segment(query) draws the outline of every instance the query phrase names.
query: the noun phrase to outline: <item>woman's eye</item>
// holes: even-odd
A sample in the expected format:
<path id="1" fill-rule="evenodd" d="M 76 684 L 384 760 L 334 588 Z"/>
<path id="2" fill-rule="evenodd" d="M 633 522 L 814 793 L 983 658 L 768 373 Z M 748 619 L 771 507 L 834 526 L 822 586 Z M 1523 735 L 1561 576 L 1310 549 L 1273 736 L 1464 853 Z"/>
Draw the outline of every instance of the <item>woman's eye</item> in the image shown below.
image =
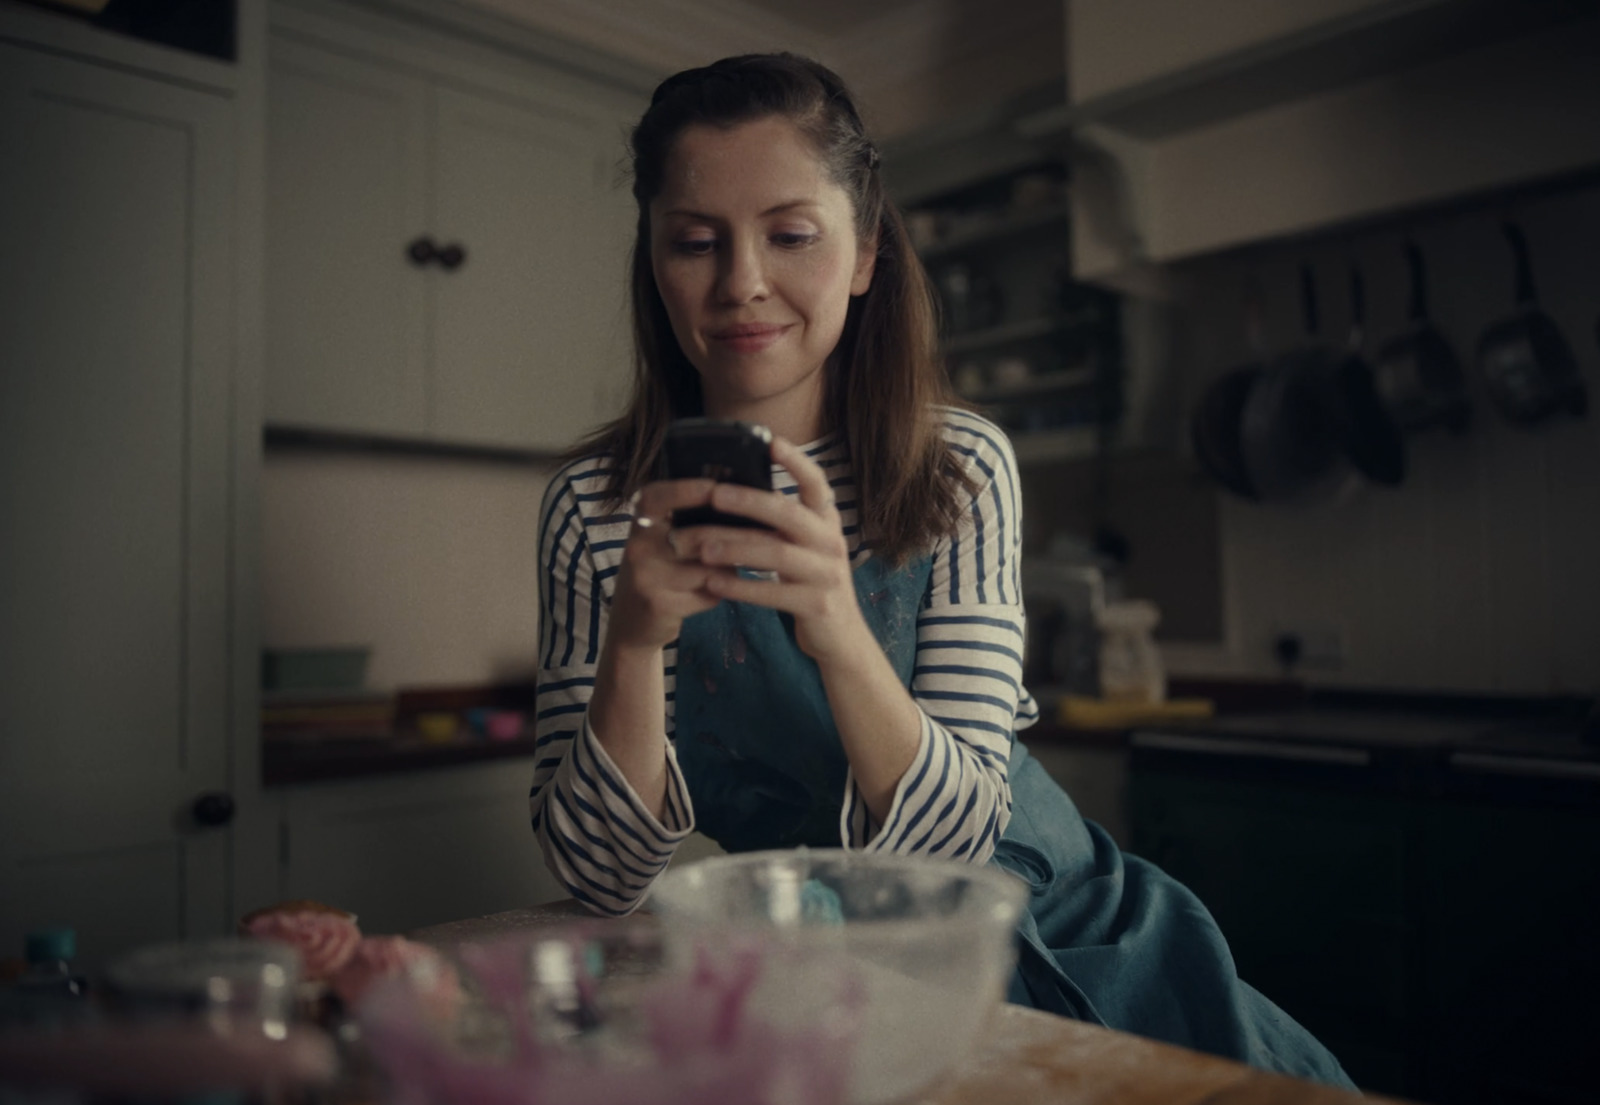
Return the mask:
<path id="1" fill-rule="evenodd" d="M 673 250 L 680 254 L 692 256 L 701 256 L 710 254 L 715 248 L 715 240 L 708 238 L 695 238 L 677 241 L 673 245 Z"/>
<path id="2" fill-rule="evenodd" d="M 791 232 L 784 232 L 773 235 L 772 241 L 783 248 L 800 248 L 814 243 L 820 237 L 813 233 Z"/>

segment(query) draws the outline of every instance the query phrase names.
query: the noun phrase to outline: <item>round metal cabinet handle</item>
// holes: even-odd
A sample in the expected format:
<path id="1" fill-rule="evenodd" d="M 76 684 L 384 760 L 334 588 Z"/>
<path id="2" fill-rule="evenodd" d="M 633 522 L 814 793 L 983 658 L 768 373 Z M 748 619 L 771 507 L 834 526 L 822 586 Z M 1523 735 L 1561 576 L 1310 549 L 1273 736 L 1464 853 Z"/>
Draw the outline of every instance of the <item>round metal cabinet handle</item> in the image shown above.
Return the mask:
<path id="1" fill-rule="evenodd" d="M 230 823 L 236 813 L 236 805 L 230 794 L 223 792 L 208 792 L 200 795 L 195 799 L 191 807 L 191 812 L 196 824 L 207 827 L 219 827 Z"/>
<path id="2" fill-rule="evenodd" d="M 464 262 L 466 258 L 466 250 L 459 244 L 453 243 L 440 248 L 435 255 L 439 265 L 447 271 L 453 271 L 459 268 Z"/>
<path id="3" fill-rule="evenodd" d="M 409 244 L 406 251 L 409 259 L 418 267 L 425 267 L 440 256 L 431 238 L 424 236 L 416 239 Z"/>

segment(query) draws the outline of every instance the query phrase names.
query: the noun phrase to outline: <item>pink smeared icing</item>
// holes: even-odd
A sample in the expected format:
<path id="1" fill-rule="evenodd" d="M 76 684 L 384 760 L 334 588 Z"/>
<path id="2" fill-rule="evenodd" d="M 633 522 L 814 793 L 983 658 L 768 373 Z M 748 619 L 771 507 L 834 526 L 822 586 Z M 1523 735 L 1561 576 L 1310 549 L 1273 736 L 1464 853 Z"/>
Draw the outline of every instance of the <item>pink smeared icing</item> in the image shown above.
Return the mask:
<path id="1" fill-rule="evenodd" d="M 827 1022 L 803 1028 L 774 1026 L 752 1012 L 748 1001 L 768 964 L 759 948 L 699 950 L 692 973 L 661 978 L 640 995 L 635 1006 L 643 1021 L 643 1050 L 624 1059 L 606 1049 L 538 1039 L 528 1012 L 527 949 L 513 944 L 463 949 L 462 957 L 489 1003 L 507 1017 L 516 1043 L 510 1055 L 496 1059 L 466 1054 L 441 1037 L 413 994 L 391 982 L 375 987 L 359 1011 L 366 1039 L 395 1092 L 394 1100 L 409 1105 L 698 1105 L 708 1102 L 736 1102 L 742 1105 L 835 1105 L 844 1100 L 852 1036 L 860 1011 L 859 995 L 850 993 Z M 578 989 L 592 999 L 594 979 Z"/>
<path id="2" fill-rule="evenodd" d="M 326 912 L 269 912 L 253 918 L 246 926 L 250 935 L 259 939 L 288 944 L 297 950 L 301 958 L 304 978 L 309 981 L 327 980 L 351 959 L 362 939 L 358 926 L 345 915 Z"/>
<path id="3" fill-rule="evenodd" d="M 363 939 L 330 981 L 335 991 L 348 1008 L 353 1008 L 376 982 L 389 978 L 399 978 L 432 1017 L 447 1020 L 454 1016 L 462 1000 L 460 981 L 453 967 L 431 948 L 398 936 L 378 936 Z"/>

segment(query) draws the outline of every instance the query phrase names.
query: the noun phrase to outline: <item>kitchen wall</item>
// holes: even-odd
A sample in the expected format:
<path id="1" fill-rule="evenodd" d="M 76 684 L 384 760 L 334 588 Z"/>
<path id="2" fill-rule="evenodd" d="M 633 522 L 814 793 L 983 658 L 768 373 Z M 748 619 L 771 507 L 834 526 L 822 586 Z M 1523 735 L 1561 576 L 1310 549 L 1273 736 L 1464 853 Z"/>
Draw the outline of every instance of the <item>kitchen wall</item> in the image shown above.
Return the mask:
<path id="1" fill-rule="evenodd" d="M 507 462 L 272 447 L 265 457 L 261 482 L 261 615 L 264 647 L 369 644 L 374 647 L 368 682 L 374 687 L 487 683 L 531 678 L 536 664 L 538 600 L 536 561 L 538 509 L 551 468 Z"/>
<path id="2" fill-rule="evenodd" d="M 1066 6 L 1067 77 L 1072 101 L 1081 102 L 1240 50 L 1247 49 L 1379 6 L 1372 0 L 1299 0 L 1291 5 L 1275 0 L 1129 0 L 1070 0 Z"/>
<path id="3" fill-rule="evenodd" d="M 1271 642 L 1283 630 L 1337 635 L 1344 662 L 1301 671 L 1311 681 L 1339 685 L 1539 694 L 1600 692 L 1600 416 L 1521 431 L 1500 421 L 1477 389 L 1474 429 L 1460 440 L 1441 432 L 1412 438 L 1408 481 L 1397 490 L 1360 485 L 1332 502 L 1264 508 L 1218 491 L 1215 522 L 1177 488 L 1167 465 L 1159 481 L 1186 510 L 1146 509 L 1138 473 L 1124 464 L 1119 521 L 1146 518 L 1137 543 L 1145 562 L 1184 587 L 1184 608 L 1166 602 L 1182 626 L 1215 624 L 1208 588 L 1221 589 L 1221 643 L 1165 643 L 1173 672 L 1276 676 Z M 373 643 L 374 686 L 485 682 L 530 676 L 537 639 L 536 515 L 548 469 L 482 461 L 275 449 L 266 456 L 262 481 L 262 633 L 266 646 Z M 1212 377 L 1250 357 L 1241 320 L 1248 286 L 1260 288 L 1268 348 L 1279 352 L 1300 340 L 1297 270 L 1302 258 L 1318 265 L 1325 335 L 1342 336 L 1347 328 L 1346 266 L 1359 260 L 1367 281 L 1369 352 L 1403 328 L 1407 290 L 1401 242 L 1412 231 L 1429 259 L 1433 315 L 1469 368 L 1481 329 L 1511 308 L 1511 269 L 1499 218 L 1514 213 L 1528 233 L 1542 300 L 1571 341 L 1600 408 L 1600 356 L 1594 332 L 1600 301 L 1600 185 L 1516 203 L 1391 222 L 1367 230 L 1195 261 L 1176 270 L 1180 295 L 1172 313 L 1175 387 L 1186 410 Z M 1048 488 L 1029 479 L 1030 517 L 1043 522 L 1075 486 L 1046 471 Z M 1168 443 L 1177 455 L 1188 450 L 1182 436 Z"/>
<path id="4" fill-rule="evenodd" d="M 1344 685 L 1513 693 L 1592 693 L 1600 690 L 1600 417 L 1559 419 L 1532 431 L 1510 427 L 1489 408 L 1475 379 L 1476 420 L 1471 432 L 1457 440 L 1442 432 L 1412 439 L 1408 480 L 1396 490 L 1360 485 L 1334 501 L 1296 508 L 1258 506 L 1218 492 L 1225 642 L 1220 646 L 1169 646 L 1174 671 L 1274 675 L 1271 641 L 1283 629 L 1336 633 L 1345 654 L 1342 664 L 1303 672 L 1311 680 Z M 1393 221 L 1362 232 L 1199 260 L 1180 268 L 1174 369 L 1185 410 L 1212 376 L 1250 358 L 1241 315 L 1251 281 L 1262 289 L 1267 345 L 1278 352 L 1299 340 L 1298 265 L 1311 259 L 1319 271 L 1325 335 L 1347 333 L 1347 264 L 1358 260 L 1367 279 L 1369 351 L 1403 327 L 1407 292 L 1401 244 L 1409 229 L 1428 255 L 1433 315 L 1472 373 L 1472 354 L 1483 327 L 1508 313 L 1513 299 L 1510 253 L 1499 227 L 1502 216 L 1515 215 L 1528 233 L 1541 298 L 1576 350 L 1593 399 L 1600 407 L 1600 362 L 1595 329 L 1600 307 L 1600 186 L 1590 185 L 1515 203 Z"/>

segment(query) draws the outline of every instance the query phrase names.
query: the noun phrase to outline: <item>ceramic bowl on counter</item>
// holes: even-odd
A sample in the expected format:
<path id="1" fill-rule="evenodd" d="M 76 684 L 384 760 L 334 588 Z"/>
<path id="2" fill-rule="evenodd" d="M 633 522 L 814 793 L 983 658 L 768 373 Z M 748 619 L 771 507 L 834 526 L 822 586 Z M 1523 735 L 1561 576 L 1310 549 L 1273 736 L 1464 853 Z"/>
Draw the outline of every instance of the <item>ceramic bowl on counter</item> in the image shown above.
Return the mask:
<path id="1" fill-rule="evenodd" d="M 998 869 L 930 858 L 800 849 L 722 856 L 668 870 L 655 884 L 650 901 L 670 944 L 694 945 L 705 931 L 749 932 L 840 965 L 860 986 L 863 1021 L 849 1074 L 848 1099 L 853 1105 L 876 1105 L 901 1100 L 936 1081 L 969 1053 L 1001 999 L 1015 960 L 1014 930 L 1028 893 L 1024 884 Z"/>

